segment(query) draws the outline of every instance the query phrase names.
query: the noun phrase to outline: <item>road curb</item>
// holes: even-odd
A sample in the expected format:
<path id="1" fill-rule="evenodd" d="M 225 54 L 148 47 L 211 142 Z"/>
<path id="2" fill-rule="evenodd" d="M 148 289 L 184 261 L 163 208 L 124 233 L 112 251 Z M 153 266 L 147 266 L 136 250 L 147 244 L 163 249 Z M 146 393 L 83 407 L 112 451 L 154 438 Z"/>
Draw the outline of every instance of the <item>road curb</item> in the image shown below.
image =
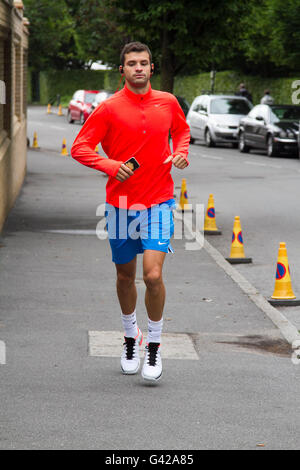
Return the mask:
<path id="1" fill-rule="evenodd" d="M 297 328 L 278 310 L 269 303 L 258 290 L 223 257 L 223 255 L 206 240 L 201 232 L 193 229 L 192 218 L 184 216 L 183 218 L 181 214 L 175 214 L 175 218 L 182 221 L 189 233 L 195 237 L 195 240 L 199 245 L 201 249 L 203 247 L 220 268 L 222 268 L 226 273 L 240 288 L 249 298 L 279 329 L 284 338 L 291 344 L 300 339 L 300 335 Z"/>

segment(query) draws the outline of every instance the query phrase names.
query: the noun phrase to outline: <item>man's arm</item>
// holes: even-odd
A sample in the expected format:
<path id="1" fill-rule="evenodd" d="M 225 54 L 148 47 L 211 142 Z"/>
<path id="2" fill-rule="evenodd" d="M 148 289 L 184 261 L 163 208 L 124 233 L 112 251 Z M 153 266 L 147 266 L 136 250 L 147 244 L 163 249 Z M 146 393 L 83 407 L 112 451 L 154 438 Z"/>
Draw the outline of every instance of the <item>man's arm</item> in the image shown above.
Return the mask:
<path id="1" fill-rule="evenodd" d="M 114 176 L 116 177 L 119 172 L 122 162 L 109 159 L 103 156 L 98 155 L 95 151 L 96 146 L 102 141 L 108 129 L 109 121 L 109 113 L 104 103 L 102 103 L 91 115 L 83 126 L 75 140 L 71 149 L 71 154 L 73 158 L 82 164 L 89 167 L 105 173 L 110 176 Z"/>
<path id="2" fill-rule="evenodd" d="M 166 159 L 164 163 L 172 162 L 175 167 L 182 169 L 189 165 L 188 156 L 188 152 L 190 140 L 190 130 L 188 125 L 184 114 L 176 98 L 174 97 L 172 112 L 173 112 L 173 116 L 171 130 L 171 134 L 173 146 L 173 154 Z"/>

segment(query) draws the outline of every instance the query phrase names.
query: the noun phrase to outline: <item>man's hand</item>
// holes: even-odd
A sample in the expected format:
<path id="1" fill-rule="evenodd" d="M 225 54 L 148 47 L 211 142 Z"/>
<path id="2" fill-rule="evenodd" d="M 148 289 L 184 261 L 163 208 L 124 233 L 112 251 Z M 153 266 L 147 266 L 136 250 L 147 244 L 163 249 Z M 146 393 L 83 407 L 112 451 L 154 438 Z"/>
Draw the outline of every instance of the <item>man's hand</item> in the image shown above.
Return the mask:
<path id="1" fill-rule="evenodd" d="M 128 179 L 128 178 L 134 174 L 125 164 L 122 164 L 120 167 L 118 172 L 116 176 L 115 177 L 118 181 L 123 182 Z"/>
<path id="2" fill-rule="evenodd" d="M 172 163 L 175 167 L 179 169 L 183 169 L 188 166 L 188 164 L 185 158 L 178 154 L 179 155 L 172 156 L 174 155 L 170 155 L 163 163 L 165 164 L 168 163 L 172 161 Z"/>

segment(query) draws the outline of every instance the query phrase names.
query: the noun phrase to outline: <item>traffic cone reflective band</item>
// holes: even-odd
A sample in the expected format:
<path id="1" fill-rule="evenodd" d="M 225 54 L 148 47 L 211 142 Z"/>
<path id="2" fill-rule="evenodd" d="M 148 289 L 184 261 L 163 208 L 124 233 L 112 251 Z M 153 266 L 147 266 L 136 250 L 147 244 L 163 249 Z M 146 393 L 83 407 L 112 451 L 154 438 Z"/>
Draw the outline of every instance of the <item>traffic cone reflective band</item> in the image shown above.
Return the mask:
<path id="1" fill-rule="evenodd" d="M 68 156 L 69 155 L 67 149 L 66 143 L 66 139 L 64 137 L 63 141 L 61 153 L 61 155 L 66 156 Z"/>
<path id="2" fill-rule="evenodd" d="M 61 116 L 63 116 L 62 110 L 62 106 L 60 104 L 58 110 L 58 115 Z"/>
<path id="3" fill-rule="evenodd" d="M 180 197 L 180 201 L 177 207 L 177 210 L 182 211 L 187 211 L 192 212 L 192 208 L 191 206 L 188 202 L 187 188 L 186 179 L 184 178 L 183 177 L 182 181 Z"/>
<path id="4" fill-rule="evenodd" d="M 283 306 L 296 305 L 300 305 L 300 300 L 297 300 L 292 288 L 288 258 L 287 253 L 286 244 L 282 242 L 279 247 L 277 267 L 276 268 L 276 276 L 274 293 L 269 301 L 272 305 L 279 305 Z"/>
<path id="5" fill-rule="evenodd" d="M 233 229 L 231 249 L 230 258 L 226 258 L 231 264 L 246 263 L 251 263 L 253 259 L 245 257 L 243 238 L 241 225 L 240 218 L 241 217 L 237 216 L 235 218 Z"/>
<path id="6" fill-rule="evenodd" d="M 51 114 L 51 104 L 48 104 L 47 109 L 47 114 Z"/>
<path id="7" fill-rule="evenodd" d="M 207 207 L 204 224 L 204 234 L 211 235 L 221 235 L 221 231 L 218 228 L 216 224 L 215 210 L 214 197 L 212 193 L 211 195 L 210 193 Z"/>
<path id="8" fill-rule="evenodd" d="M 40 149 L 40 147 L 38 145 L 37 133 L 35 131 L 34 133 L 33 144 L 32 148 L 35 149 Z"/>

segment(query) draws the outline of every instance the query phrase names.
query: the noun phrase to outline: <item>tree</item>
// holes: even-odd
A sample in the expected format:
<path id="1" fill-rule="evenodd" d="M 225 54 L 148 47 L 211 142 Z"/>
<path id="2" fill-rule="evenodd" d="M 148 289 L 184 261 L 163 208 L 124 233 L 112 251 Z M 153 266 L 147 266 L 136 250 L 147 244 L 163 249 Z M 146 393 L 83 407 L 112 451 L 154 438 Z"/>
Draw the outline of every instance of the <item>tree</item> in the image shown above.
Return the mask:
<path id="1" fill-rule="evenodd" d="M 51 68 L 63 69 L 77 57 L 74 37 L 75 25 L 72 17 L 69 12 L 68 7 L 65 0 L 55 0 L 55 2 L 50 2 L 47 0 L 25 0 L 25 10 L 30 23 L 29 50 L 29 66 L 36 70 L 45 70 Z"/>
<path id="2" fill-rule="evenodd" d="M 217 67 L 233 56 L 233 50 L 229 47 L 232 42 L 232 35 L 236 33 L 239 16 L 242 6 L 234 0 L 210 0 L 209 2 L 201 0 L 102 0 L 107 8 L 107 17 L 112 20 L 109 6 L 114 8 L 115 20 L 119 25 L 119 30 L 136 40 L 140 40 L 147 43 L 153 51 L 155 59 L 159 62 L 161 75 L 161 89 L 172 92 L 175 76 L 181 72 L 191 73 L 200 69 L 205 70 Z"/>
<path id="3" fill-rule="evenodd" d="M 119 62 L 120 49 L 120 45 L 130 40 L 128 34 L 122 32 L 118 22 L 118 12 L 116 8 L 108 2 L 107 5 L 104 1 L 98 0 L 77 0 L 77 7 L 73 12 L 73 16 L 76 26 L 76 38 L 79 57 L 87 63 L 91 63 L 100 59 L 107 64 L 116 66 Z M 66 0 L 71 6 L 76 0 Z"/>
<path id="4" fill-rule="evenodd" d="M 294 0 L 251 0 L 249 3 L 249 13 L 242 18 L 243 30 L 241 34 L 241 51 L 245 56 L 249 63 L 253 65 L 254 69 L 264 73 L 266 75 L 273 75 L 277 72 L 298 71 L 300 60 L 300 50 L 299 46 L 300 38 L 300 3 Z"/>

